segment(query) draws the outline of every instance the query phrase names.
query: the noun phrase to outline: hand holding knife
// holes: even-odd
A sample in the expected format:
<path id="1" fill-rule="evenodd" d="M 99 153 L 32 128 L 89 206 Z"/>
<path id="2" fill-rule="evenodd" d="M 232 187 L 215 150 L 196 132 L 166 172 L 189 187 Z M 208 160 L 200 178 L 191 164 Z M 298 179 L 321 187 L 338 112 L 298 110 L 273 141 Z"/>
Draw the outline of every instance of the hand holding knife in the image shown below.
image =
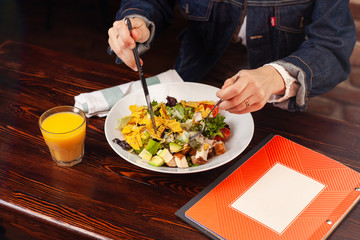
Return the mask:
<path id="1" fill-rule="evenodd" d="M 155 124 L 154 114 L 153 110 L 149 93 L 145 77 L 144 77 L 138 51 L 137 46 L 137 44 L 133 50 L 133 51 L 136 64 L 139 74 L 142 85 L 144 92 L 146 101 L 148 108 L 148 109 L 152 123 L 155 134 L 157 133 L 156 122 Z M 128 19 L 130 18 L 125 18 L 125 22 L 127 25 L 130 32 L 131 32 L 132 28 L 131 21 Z"/>

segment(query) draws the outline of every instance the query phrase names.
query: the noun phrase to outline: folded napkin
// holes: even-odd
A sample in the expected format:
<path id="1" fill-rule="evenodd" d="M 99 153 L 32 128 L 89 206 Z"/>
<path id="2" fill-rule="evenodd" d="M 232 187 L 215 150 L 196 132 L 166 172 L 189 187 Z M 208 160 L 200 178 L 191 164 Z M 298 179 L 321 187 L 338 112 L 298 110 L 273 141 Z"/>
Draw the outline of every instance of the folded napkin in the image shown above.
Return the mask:
<path id="1" fill-rule="evenodd" d="M 110 110 L 115 104 L 119 100 L 123 97 L 132 92 L 142 88 L 141 81 L 137 80 L 120 85 L 92 92 L 87 93 L 83 93 L 74 97 L 75 101 L 75 107 L 82 109 L 85 113 L 87 117 L 97 116 L 102 117 L 107 116 Z M 161 83 L 178 82 L 183 82 L 182 78 L 178 74 L 175 70 L 171 69 L 158 75 L 146 79 L 146 81 L 148 86 L 157 84 Z"/>

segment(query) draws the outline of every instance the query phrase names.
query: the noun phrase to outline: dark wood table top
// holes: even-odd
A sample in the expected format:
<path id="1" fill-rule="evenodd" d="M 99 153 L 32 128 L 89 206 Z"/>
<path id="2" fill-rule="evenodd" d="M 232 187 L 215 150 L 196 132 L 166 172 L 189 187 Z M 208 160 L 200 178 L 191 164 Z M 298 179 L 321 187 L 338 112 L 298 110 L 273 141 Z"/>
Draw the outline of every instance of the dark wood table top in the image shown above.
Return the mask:
<path id="1" fill-rule="evenodd" d="M 48 109 L 60 105 L 74 105 L 74 95 L 101 89 L 138 79 L 138 75 L 123 66 L 101 64 L 37 46 L 8 41 L 0 46 L 0 225 L 18 230 L 35 239 L 205 239 L 204 235 L 176 217 L 174 213 L 233 164 L 236 160 L 216 169 L 196 174 L 172 175 L 154 172 L 137 167 L 122 159 L 108 145 L 104 133 L 105 118 L 94 117 L 87 120 L 87 134 L 85 142 L 85 154 L 82 163 L 70 168 L 59 167 L 51 160 L 49 152 L 38 127 L 38 120 L 41 114 Z M 245 154 L 269 134 L 278 134 L 341 162 L 356 171 L 360 171 L 360 127 L 343 122 L 314 115 L 304 112 L 291 113 L 269 106 L 252 114 L 255 124 L 255 132 L 249 146 L 237 159 Z M 359 239 L 360 219 L 360 208 L 358 203 L 328 239 Z"/>

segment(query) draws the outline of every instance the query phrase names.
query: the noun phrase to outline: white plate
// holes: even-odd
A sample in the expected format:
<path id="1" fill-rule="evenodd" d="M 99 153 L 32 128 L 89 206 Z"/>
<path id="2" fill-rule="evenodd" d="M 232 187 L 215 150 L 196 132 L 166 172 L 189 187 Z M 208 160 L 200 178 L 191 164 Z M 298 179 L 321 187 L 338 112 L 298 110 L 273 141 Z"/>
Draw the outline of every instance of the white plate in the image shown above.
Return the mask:
<path id="1" fill-rule="evenodd" d="M 143 161 L 135 154 L 130 153 L 122 148 L 111 140 L 119 137 L 120 131 L 115 129 L 118 124 L 118 119 L 131 114 L 129 107 L 131 105 L 146 105 L 144 94 L 142 88 L 140 90 L 129 94 L 117 102 L 111 110 L 105 121 L 105 134 L 109 144 L 118 155 L 129 162 L 139 167 L 158 172 L 174 174 L 180 174 L 200 172 L 213 169 L 227 163 L 235 158 L 245 150 L 252 138 L 254 130 L 254 123 L 250 113 L 241 115 L 233 114 L 223 111 L 219 112 L 225 116 L 225 120 L 229 125 L 231 129 L 231 134 L 225 143 L 226 153 L 212 158 L 204 165 L 184 169 L 165 167 L 154 167 Z M 215 87 L 203 84 L 195 83 L 168 83 L 166 84 L 159 84 L 150 86 L 149 91 L 151 99 L 160 102 L 166 102 L 166 97 L 169 96 L 175 97 L 178 101 L 182 100 L 189 101 L 197 101 L 210 100 L 217 101 L 216 93 L 219 89 Z"/>

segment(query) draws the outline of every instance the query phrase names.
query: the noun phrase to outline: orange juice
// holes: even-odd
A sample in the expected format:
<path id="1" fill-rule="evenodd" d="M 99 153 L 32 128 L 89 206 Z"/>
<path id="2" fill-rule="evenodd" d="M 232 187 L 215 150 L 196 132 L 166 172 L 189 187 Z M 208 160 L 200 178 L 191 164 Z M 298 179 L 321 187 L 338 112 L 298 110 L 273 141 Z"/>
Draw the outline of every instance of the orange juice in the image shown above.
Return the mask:
<path id="1" fill-rule="evenodd" d="M 81 161 L 82 157 L 84 153 L 84 141 L 85 137 L 86 127 L 85 117 L 80 115 L 77 113 L 69 111 L 70 112 L 56 112 L 51 115 L 47 116 L 44 120 L 40 121 L 41 131 L 45 141 L 49 148 L 52 156 L 55 161 L 60 165 L 67 166 L 71 166 Z"/>

